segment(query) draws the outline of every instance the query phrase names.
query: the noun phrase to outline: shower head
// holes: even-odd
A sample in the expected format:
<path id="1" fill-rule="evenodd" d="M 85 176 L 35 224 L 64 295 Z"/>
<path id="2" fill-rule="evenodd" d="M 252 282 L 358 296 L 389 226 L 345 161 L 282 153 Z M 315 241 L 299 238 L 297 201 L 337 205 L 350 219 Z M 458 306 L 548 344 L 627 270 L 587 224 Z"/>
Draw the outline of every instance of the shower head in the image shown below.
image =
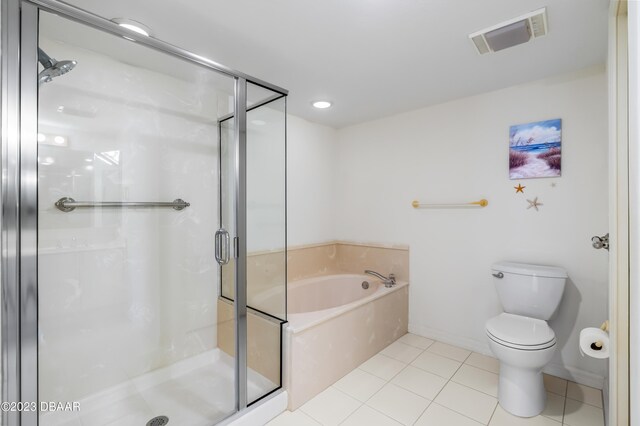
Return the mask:
<path id="1" fill-rule="evenodd" d="M 44 83 L 52 81 L 53 78 L 63 75 L 70 71 L 76 66 L 77 62 L 73 60 L 67 60 L 57 61 L 46 54 L 42 49 L 38 48 L 38 60 L 44 68 L 38 75 L 38 84 L 40 85 Z"/>

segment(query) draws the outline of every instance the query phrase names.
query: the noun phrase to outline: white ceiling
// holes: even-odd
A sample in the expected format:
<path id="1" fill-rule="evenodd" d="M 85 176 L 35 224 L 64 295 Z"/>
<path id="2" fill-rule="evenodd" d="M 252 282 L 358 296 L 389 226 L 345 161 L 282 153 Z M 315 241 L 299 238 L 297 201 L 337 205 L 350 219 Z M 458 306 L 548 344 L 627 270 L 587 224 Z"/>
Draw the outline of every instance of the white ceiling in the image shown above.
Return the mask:
<path id="1" fill-rule="evenodd" d="M 73 4 L 107 18 L 125 17 L 142 22 L 151 28 L 155 37 L 211 58 L 216 61 L 290 90 L 289 112 L 312 121 L 336 127 L 341 127 L 565 72 L 604 62 L 606 57 L 608 0 L 249 0 L 109 0 L 69 0 Z M 535 41 L 493 54 L 479 56 L 466 36 L 470 33 L 545 6 L 548 14 L 549 34 Z M 309 104 L 316 99 L 330 99 L 335 105 L 327 110 L 317 110 Z"/>

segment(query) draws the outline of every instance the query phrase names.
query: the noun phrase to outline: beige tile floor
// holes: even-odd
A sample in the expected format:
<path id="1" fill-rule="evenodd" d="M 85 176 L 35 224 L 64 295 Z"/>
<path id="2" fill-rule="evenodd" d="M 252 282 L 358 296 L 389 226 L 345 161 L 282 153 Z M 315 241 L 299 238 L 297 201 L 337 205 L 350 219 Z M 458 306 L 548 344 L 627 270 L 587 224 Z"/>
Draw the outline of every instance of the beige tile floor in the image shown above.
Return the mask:
<path id="1" fill-rule="evenodd" d="M 497 396 L 499 365 L 497 359 L 411 334 L 407 334 L 365 362 L 294 412 L 287 411 L 270 422 L 269 426 L 343 425 L 362 426 L 403 425 L 430 426 L 476 426 L 480 425 L 501 426 L 604 426 L 601 391 L 545 374 L 545 385 L 548 395 L 547 406 L 542 414 L 533 418 L 519 418 L 508 413 L 498 405 Z"/>

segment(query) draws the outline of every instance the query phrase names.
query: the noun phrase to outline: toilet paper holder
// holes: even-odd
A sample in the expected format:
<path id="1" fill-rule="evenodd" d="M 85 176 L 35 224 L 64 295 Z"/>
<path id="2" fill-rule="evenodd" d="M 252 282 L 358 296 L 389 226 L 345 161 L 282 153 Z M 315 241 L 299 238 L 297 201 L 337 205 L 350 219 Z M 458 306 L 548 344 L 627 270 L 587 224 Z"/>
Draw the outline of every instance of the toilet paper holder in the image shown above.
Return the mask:
<path id="1" fill-rule="evenodd" d="M 591 345 L 591 349 L 596 350 L 601 350 L 603 346 L 603 342 L 599 340 L 597 341 L 592 343 Z M 600 329 L 608 333 L 609 331 L 609 320 L 605 320 L 600 327 Z"/>
<path id="2" fill-rule="evenodd" d="M 583 356 L 588 356 L 597 359 L 604 359 L 609 357 L 610 353 L 608 329 L 609 331 L 609 324 L 607 320 L 599 327 L 588 327 L 580 330 L 579 343 L 580 354 Z"/>

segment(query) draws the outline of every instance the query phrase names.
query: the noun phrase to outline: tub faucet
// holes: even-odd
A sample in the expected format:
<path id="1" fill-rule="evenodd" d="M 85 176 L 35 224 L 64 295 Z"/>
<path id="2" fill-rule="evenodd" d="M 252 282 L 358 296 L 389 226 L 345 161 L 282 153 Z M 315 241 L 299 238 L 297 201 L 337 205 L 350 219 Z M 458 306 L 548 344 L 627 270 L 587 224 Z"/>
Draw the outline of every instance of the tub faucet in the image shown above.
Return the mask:
<path id="1" fill-rule="evenodd" d="M 396 283 L 396 279 L 395 274 L 391 273 L 390 273 L 388 278 L 384 276 L 379 273 L 372 270 L 365 270 L 364 273 L 367 274 L 375 276 L 382 280 L 382 281 L 386 288 L 390 288 L 394 286 Z"/>

